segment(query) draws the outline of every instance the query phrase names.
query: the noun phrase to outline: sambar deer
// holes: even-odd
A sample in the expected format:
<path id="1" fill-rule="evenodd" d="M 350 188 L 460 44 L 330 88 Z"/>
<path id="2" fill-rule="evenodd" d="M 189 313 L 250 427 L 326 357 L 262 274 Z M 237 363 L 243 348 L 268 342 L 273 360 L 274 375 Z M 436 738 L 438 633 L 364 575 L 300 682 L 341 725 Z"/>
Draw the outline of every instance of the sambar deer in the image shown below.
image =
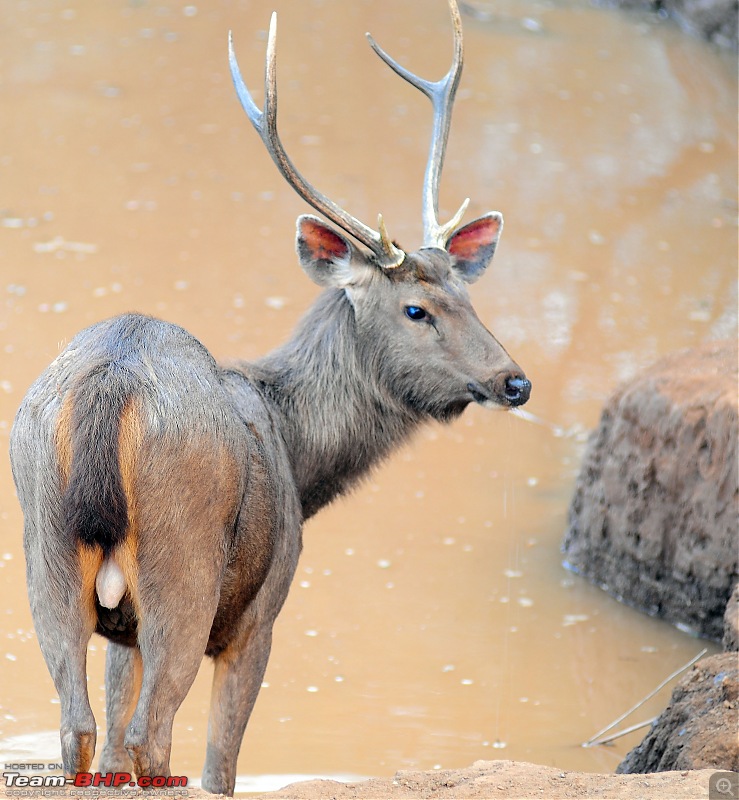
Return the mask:
<path id="1" fill-rule="evenodd" d="M 382 61 L 432 100 L 434 109 L 432 142 L 423 187 L 423 246 L 408 253 L 389 240 L 381 215 L 375 232 L 318 192 L 297 171 L 283 149 L 276 127 L 276 22 L 273 14 L 268 38 L 264 109 L 259 111 L 242 79 L 229 41 L 230 67 L 240 101 L 284 177 L 307 202 L 368 249 L 367 253 L 313 215 L 297 221 L 297 254 L 309 277 L 325 289 L 286 344 L 256 362 L 220 366 L 200 342 L 178 326 L 132 312 L 95 325 L 79 333 L 31 387 L 15 419 L 11 440 L 12 469 L 25 518 L 24 537 L 30 603 L 39 643 L 61 700 L 61 745 L 65 773 L 88 772 L 96 747 L 96 725 L 88 698 L 85 654 L 93 631 L 107 637 L 106 688 L 107 735 L 98 770 L 168 776 L 173 719 L 193 681 L 204 653 L 216 662 L 202 786 L 210 792 L 233 794 L 239 747 L 267 665 L 273 625 L 287 595 L 300 553 L 302 523 L 351 487 L 426 420 L 453 421 L 470 402 L 509 408 L 527 402 L 531 383 L 474 313 L 466 286 L 479 278 L 493 257 L 503 217 L 494 211 L 458 228 L 466 203 L 447 224 L 438 221 L 438 185 L 463 58 L 461 21 L 455 0 L 449 0 L 455 41 L 452 68 L 442 80 L 431 83 L 408 72 L 369 39 Z"/>

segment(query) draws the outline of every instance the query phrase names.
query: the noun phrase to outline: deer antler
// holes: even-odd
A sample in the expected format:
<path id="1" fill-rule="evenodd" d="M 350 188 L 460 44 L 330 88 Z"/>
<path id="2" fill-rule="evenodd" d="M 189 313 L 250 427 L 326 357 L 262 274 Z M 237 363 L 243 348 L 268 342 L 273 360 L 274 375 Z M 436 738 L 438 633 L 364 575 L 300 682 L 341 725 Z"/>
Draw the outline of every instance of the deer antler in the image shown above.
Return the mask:
<path id="1" fill-rule="evenodd" d="M 288 156 L 280 140 L 277 129 L 276 44 L 276 13 L 272 13 L 270 24 L 266 60 L 264 110 L 260 111 L 253 99 L 241 75 L 234 52 L 231 35 L 229 31 L 229 62 L 233 81 L 242 107 L 263 141 L 270 155 L 281 173 L 300 196 L 321 213 L 372 251 L 383 268 L 393 268 L 399 266 L 405 258 L 405 253 L 391 242 L 380 217 L 380 232 L 373 230 L 349 214 L 310 184 L 297 170 Z"/>
<path id="2" fill-rule="evenodd" d="M 447 241 L 465 213 L 470 198 L 465 200 L 453 218 L 443 225 L 438 222 L 438 203 L 439 181 L 445 154 L 451 120 L 451 115 L 455 94 L 460 80 L 463 62 L 463 42 L 461 16 L 455 0 L 449 0 L 454 32 L 454 55 L 450 70 L 440 81 L 432 82 L 415 75 L 400 65 L 379 46 L 370 34 L 366 34 L 370 45 L 380 58 L 402 78 L 418 89 L 431 100 L 434 108 L 433 130 L 423 188 L 423 212 L 424 246 L 445 249 Z"/>

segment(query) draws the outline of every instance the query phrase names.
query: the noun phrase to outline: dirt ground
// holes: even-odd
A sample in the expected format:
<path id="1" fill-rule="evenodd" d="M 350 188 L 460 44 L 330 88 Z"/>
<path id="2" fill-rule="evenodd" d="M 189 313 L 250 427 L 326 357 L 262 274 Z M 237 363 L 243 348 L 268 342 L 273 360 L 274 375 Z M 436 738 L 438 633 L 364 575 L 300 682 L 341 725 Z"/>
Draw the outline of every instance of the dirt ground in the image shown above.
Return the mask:
<path id="1" fill-rule="evenodd" d="M 356 783 L 342 784 L 332 781 L 310 781 L 294 784 L 278 792 L 260 796 L 266 800 L 270 798 L 294 798 L 302 800 L 337 798 L 506 798 L 544 798 L 551 800 L 570 798 L 622 798 L 630 800 L 677 800 L 709 797 L 709 780 L 714 771 L 708 770 L 660 773 L 644 775 L 619 775 L 564 772 L 559 769 L 521 762 L 505 761 L 477 761 L 470 767 L 458 770 L 418 771 L 400 771 L 391 779 L 372 779 Z"/>
<path id="2" fill-rule="evenodd" d="M 503 761 L 477 761 L 469 768 L 454 770 L 418 771 L 400 771 L 392 778 L 373 779 L 347 784 L 326 780 L 314 780 L 293 784 L 277 792 L 252 796 L 261 800 L 292 798 L 299 800 L 313 800 L 375 798 L 505 798 L 544 798 L 548 800 L 563 800 L 567 798 L 597 798 L 605 800 L 696 800 L 709 797 L 709 781 L 716 771 L 709 770 L 623 775 L 565 772 L 558 769 L 523 762 Z M 47 790 L 45 795 L 31 795 L 29 790 L 10 790 L 2 788 L 0 798 L 46 796 L 51 792 L 56 796 L 111 797 L 120 793 L 112 789 L 99 794 L 91 794 L 86 790 Z M 185 790 L 171 790 L 171 794 L 146 793 L 147 800 L 163 800 L 181 796 Z M 188 789 L 186 796 L 194 800 L 216 797 L 197 789 Z M 137 797 L 138 793 L 125 792 L 125 797 Z"/>

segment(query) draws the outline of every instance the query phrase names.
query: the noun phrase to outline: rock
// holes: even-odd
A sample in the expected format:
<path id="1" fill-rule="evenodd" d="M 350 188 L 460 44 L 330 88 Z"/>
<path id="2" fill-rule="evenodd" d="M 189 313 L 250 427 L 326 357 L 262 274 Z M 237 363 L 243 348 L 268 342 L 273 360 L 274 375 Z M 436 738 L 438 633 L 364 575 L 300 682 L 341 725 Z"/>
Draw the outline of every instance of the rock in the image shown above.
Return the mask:
<path id="1" fill-rule="evenodd" d="M 722 642 L 725 651 L 739 651 L 739 584 L 737 584 L 727 604 L 724 616 L 724 630 Z"/>
<path id="2" fill-rule="evenodd" d="M 682 679 L 673 692 L 669 705 L 656 721 L 643 741 L 626 756 L 617 769 L 617 773 L 647 773 L 665 771 L 703 769 L 739 771 L 739 743 L 737 739 L 737 717 L 739 706 L 739 660 L 735 653 L 724 653 L 702 659 Z"/>
<path id="3" fill-rule="evenodd" d="M 671 17 L 687 32 L 704 38 L 721 47 L 737 50 L 738 44 L 737 22 L 739 17 L 739 0 L 603 0 L 604 5 L 622 8 L 643 10 Z"/>
<path id="4" fill-rule="evenodd" d="M 599 426 L 589 438 L 569 513 L 568 527 L 563 543 L 566 565 L 629 604 L 718 641 L 723 635 L 725 606 L 737 581 L 737 522 L 737 351 L 735 342 L 713 342 L 700 347 L 670 355 L 615 392 L 606 403 Z"/>
<path id="5" fill-rule="evenodd" d="M 665 9 L 670 16 L 674 17 L 683 29 L 690 33 L 699 35 L 718 45 L 737 50 L 737 27 L 739 4 L 736 0 L 668 0 L 664 5 Z"/>

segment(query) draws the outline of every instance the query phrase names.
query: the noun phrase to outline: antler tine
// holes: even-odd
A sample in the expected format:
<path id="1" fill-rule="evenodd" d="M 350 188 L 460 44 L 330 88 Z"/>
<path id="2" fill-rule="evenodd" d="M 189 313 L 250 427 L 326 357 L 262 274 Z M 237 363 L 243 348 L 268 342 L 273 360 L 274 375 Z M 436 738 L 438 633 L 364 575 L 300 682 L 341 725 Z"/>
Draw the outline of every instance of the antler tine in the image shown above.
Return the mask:
<path id="1" fill-rule="evenodd" d="M 264 109 L 260 110 L 256 104 L 240 73 L 233 46 L 232 35 L 229 31 L 229 63 L 233 82 L 240 102 L 249 119 L 265 145 L 267 150 L 285 179 L 305 201 L 372 251 L 383 268 L 392 268 L 400 265 L 405 257 L 405 253 L 390 242 L 385 233 L 375 231 L 349 214 L 309 183 L 297 170 L 284 149 L 277 130 L 276 38 L 276 13 L 273 13 L 270 22 L 266 60 Z"/>
<path id="2" fill-rule="evenodd" d="M 432 137 L 424 180 L 423 197 L 424 246 L 445 248 L 448 238 L 459 223 L 469 203 L 468 198 L 450 221 L 443 225 L 438 222 L 438 200 L 440 176 L 444 160 L 451 121 L 451 113 L 463 66 L 463 42 L 461 18 L 456 0 L 449 0 L 454 32 L 454 55 L 450 71 L 439 81 L 431 82 L 416 75 L 400 65 L 378 45 L 370 34 L 366 34 L 371 47 L 383 61 L 401 77 L 423 93 L 431 100 L 434 110 Z"/>

